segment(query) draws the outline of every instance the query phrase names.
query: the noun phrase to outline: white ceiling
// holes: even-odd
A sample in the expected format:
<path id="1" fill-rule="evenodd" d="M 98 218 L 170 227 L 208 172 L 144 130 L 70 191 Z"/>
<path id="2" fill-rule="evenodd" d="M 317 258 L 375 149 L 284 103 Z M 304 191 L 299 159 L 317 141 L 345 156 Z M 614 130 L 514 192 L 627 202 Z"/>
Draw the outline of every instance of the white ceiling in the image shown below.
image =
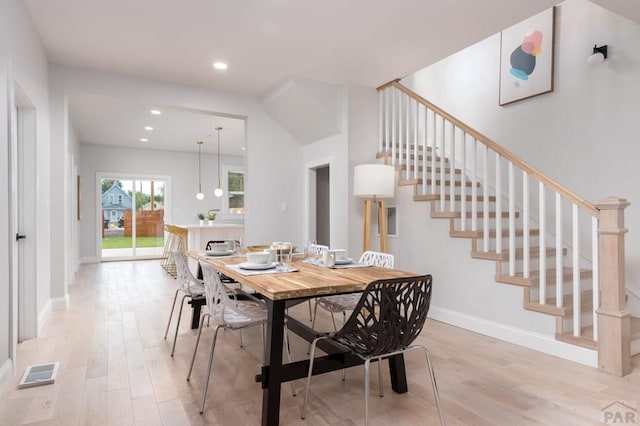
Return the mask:
<path id="1" fill-rule="evenodd" d="M 555 0 L 404 0 L 400 1 L 378 0 L 163 0 L 25 0 L 51 62 L 251 95 L 261 97 L 287 77 L 295 76 L 336 84 L 354 84 L 373 87 L 414 72 L 559 2 Z M 84 143 L 136 144 L 147 116 L 133 122 L 140 112 L 128 111 L 123 103 L 114 110 L 115 100 L 100 110 L 100 99 L 75 98 L 71 99 L 70 115 L 74 127 Z M 172 134 L 160 137 L 160 129 L 153 131 L 161 150 L 171 140 L 196 147 L 195 140 L 206 136 L 181 132 L 180 122 L 172 122 Z M 224 71 L 213 70 L 213 61 L 226 61 L 230 67 Z M 100 125 L 108 112 L 112 126 Z M 189 149 L 175 144 L 174 149 Z M 120 124 L 124 129 L 113 132 Z"/>

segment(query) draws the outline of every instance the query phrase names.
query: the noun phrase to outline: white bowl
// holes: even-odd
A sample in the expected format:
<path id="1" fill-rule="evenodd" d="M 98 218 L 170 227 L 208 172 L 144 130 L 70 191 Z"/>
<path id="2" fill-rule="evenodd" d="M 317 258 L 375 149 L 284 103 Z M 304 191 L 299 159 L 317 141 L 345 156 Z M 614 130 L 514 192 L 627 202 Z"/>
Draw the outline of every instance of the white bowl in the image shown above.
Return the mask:
<path id="1" fill-rule="evenodd" d="M 333 249 L 329 251 L 333 253 L 334 253 L 336 262 L 337 261 L 342 261 L 347 259 L 347 251 L 344 249 Z"/>
<path id="2" fill-rule="evenodd" d="M 251 252 L 246 254 L 246 256 L 248 263 L 253 264 L 267 264 L 271 258 L 271 254 L 268 252 Z"/>

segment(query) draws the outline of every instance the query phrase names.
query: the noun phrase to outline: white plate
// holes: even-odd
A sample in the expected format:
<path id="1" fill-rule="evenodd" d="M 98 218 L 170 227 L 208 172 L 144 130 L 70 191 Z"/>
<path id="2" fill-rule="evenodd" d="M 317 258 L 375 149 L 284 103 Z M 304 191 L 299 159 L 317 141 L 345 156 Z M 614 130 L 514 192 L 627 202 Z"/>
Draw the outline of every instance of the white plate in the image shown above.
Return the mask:
<path id="1" fill-rule="evenodd" d="M 349 264 L 353 262 L 353 259 L 351 258 L 346 258 L 348 259 L 335 260 L 335 264 L 338 265 L 342 265 Z"/>
<path id="2" fill-rule="evenodd" d="M 232 250 L 229 250 L 222 252 L 207 251 L 203 254 L 206 256 L 227 256 L 232 254 L 235 252 Z"/>
<path id="3" fill-rule="evenodd" d="M 270 269 L 275 267 L 275 263 L 257 264 L 246 262 L 238 264 L 238 265 L 241 269 L 252 270 L 263 270 Z"/>

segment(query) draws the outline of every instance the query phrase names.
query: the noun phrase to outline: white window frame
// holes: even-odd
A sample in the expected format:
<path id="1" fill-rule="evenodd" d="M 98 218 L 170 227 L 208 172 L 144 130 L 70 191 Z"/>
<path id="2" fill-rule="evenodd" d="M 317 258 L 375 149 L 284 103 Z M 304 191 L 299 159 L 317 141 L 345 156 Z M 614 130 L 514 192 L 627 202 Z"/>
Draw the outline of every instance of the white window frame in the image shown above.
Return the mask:
<path id="1" fill-rule="evenodd" d="M 240 165 L 221 165 L 221 185 L 224 191 L 222 198 L 222 217 L 225 219 L 237 219 L 239 220 L 244 218 L 244 214 L 232 214 L 228 213 L 229 209 L 229 199 L 228 180 L 228 176 L 229 172 L 240 172 L 244 174 L 246 179 L 246 172 L 244 167 Z M 246 190 L 244 191 L 245 199 L 245 205 L 246 203 Z M 246 180 L 245 183 L 246 186 Z"/>

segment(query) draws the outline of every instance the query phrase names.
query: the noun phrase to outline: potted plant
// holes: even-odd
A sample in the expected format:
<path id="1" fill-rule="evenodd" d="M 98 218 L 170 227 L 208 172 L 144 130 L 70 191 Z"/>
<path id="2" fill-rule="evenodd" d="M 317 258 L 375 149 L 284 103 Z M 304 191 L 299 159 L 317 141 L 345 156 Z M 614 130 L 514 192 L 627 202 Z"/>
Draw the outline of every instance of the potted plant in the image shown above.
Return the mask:
<path id="1" fill-rule="evenodd" d="M 205 217 L 204 213 L 197 213 L 197 218 L 198 216 L 200 226 L 202 226 L 204 225 L 204 221 Z"/>
<path id="2" fill-rule="evenodd" d="M 215 211 L 218 211 L 215 209 L 210 209 L 207 214 L 208 224 L 209 226 L 213 225 L 213 223 L 216 217 L 216 215 Z"/>

